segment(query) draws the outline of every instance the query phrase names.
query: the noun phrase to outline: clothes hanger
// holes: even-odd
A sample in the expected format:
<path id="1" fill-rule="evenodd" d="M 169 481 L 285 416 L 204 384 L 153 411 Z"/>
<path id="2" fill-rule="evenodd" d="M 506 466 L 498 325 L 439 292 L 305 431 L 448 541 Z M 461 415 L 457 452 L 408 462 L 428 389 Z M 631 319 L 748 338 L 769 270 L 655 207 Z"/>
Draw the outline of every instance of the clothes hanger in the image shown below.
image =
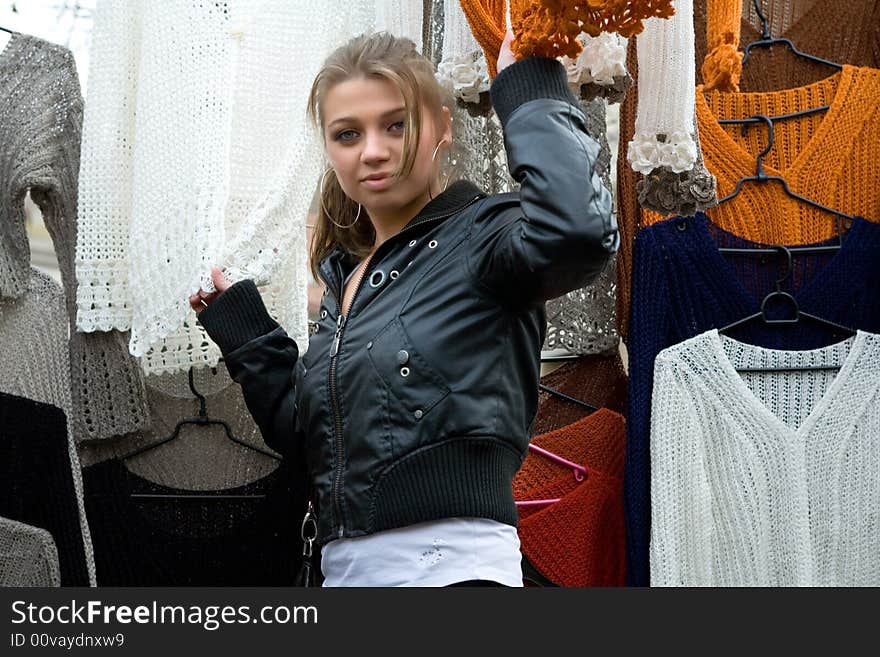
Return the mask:
<path id="1" fill-rule="evenodd" d="M 546 392 L 565 400 L 583 407 L 592 412 L 599 410 L 597 407 L 589 403 L 566 394 L 560 391 L 539 383 L 539 390 Z"/>
<path id="2" fill-rule="evenodd" d="M 0 26 L 0 31 L 8 33 L 11 35 L 17 34 L 12 30 L 2 26 Z"/>
<path id="3" fill-rule="evenodd" d="M 529 451 L 533 452 L 554 462 L 570 468 L 576 481 L 583 482 L 588 476 L 588 470 L 583 466 L 568 460 L 548 450 L 542 448 L 530 442 L 528 447 Z M 528 500 L 515 501 L 516 507 L 547 506 L 558 502 L 561 498 L 552 498 L 550 499 Z"/>
<path id="4" fill-rule="evenodd" d="M 784 255 L 786 259 L 786 272 L 775 283 L 775 290 L 767 294 L 762 301 L 761 306 L 758 312 L 731 323 L 718 329 L 718 333 L 723 335 L 738 327 L 757 320 L 761 320 L 768 325 L 792 325 L 804 320 L 808 320 L 819 326 L 829 329 L 835 338 L 850 338 L 857 334 L 855 330 L 818 316 L 807 313 L 801 310 L 795 297 L 781 289 L 781 285 L 793 272 L 793 262 L 791 249 L 785 246 L 773 246 L 776 253 Z M 739 372 L 762 372 L 821 371 L 839 370 L 841 366 L 800 366 L 784 368 L 735 368 Z M 767 308 L 771 300 L 783 300 L 793 311 L 792 316 L 785 318 L 771 318 L 767 316 Z"/>
<path id="5" fill-rule="evenodd" d="M 118 458 L 123 461 L 156 448 L 177 438 L 182 427 L 187 425 L 206 426 L 222 426 L 227 437 L 230 441 L 278 461 L 282 460 L 279 456 L 261 447 L 237 438 L 233 433 L 228 423 L 222 420 L 212 419 L 207 415 L 205 397 L 195 387 L 193 377 L 193 369 L 191 366 L 188 375 L 189 387 L 193 394 L 199 401 L 199 416 L 186 418 L 178 422 L 170 436 L 136 449 Z M 212 495 L 208 497 L 214 498 L 218 496 Z"/>
<path id="6" fill-rule="evenodd" d="M 756 172 L 754 176 L 746 176 L 737 181 L 734 191 L 729 195 L 718 200 L 718 205 L 734 198 L 739 194 L 744 182 L 757 182 L 762 183 L 778 181 L 782 186 L 783 190 L 788 196 L 815 208 L 850 221 L 855 221 L 854 216 L 827 207 L 791 191 L 785 179 L 780 176 L 767 176 L 763 166 L 763 158 L 772 149 L 774 142 L 774 125 L 769 116 L 759 114 L 749 118 L 765 122 L 768 128 L 768 138 L 767 145 L 756 155 Z M 752 122 L 745 119 L 727 119 L 727 123 L 746 122 Z"/>
<path id="7" fill-rule="evenodd" d="M 753 0 L 753 4 L 756 12 L 762 25 L 762 33 L 761 38 L 746 45 L 742 61 L 742 66 L 748 62 L 751 50 L 757 47 L 771 47 L 774 45 L 780 44 L 788 46 L 793 54 L 806 60 L 832 67 L 838 70 L 842 70 L 843 66 L 839 63 L 830 61 L 798 50 L 792 42 L 786 38 L 773 38 L 770 33 L 767 19 L 762 11 L 758 0 Z"/>

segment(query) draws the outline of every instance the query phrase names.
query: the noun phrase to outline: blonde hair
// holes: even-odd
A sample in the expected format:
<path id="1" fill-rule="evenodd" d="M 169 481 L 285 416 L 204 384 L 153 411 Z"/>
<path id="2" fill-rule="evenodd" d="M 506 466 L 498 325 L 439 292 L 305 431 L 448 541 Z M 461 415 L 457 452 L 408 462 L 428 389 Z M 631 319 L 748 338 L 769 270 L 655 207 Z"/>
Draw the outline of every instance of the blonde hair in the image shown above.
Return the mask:
<path id="1" fill-rule="evenodd" d="M 436 79 L 433 64 L 420 54 L 411 40 L 381 32 L 373 34 L 357 36 L 333 52 L 325 61 L 314 81 L 309 96 L 308 115 L 323 135 L 323 103 L 330 89 L 341 82 L 358 77 L 381 78 L 393 83 L 400 91 L 404 99 L 406 117 L 403 140 L 403 157 L 394 175 L 406 178 L 413 169 L 421 136 L 422 107 L 430 109 L 439 126 L 442 117 L 442 108 L 445 98 L 445 92 Z M 367 256 L 375 240 L 375 231 L 368 217 L 342 189 L 334 173 L 324 172 L 323 185 L 319 192 L 316 223 L 310 246 L 310 264 L 313 275 L 318 279 L 318 264 L 338 245 L 360 259 Z M 336 223 L 341 224 L 350 228 L 340 228 Z"/>

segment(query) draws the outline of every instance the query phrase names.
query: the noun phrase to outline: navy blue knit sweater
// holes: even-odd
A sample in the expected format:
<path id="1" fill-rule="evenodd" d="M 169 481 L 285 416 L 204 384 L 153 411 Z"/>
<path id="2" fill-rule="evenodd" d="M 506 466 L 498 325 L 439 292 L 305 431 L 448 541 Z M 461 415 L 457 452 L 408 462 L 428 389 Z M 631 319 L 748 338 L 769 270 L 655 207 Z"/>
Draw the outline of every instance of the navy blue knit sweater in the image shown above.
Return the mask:
<path id="1" fill-rule="evenodd" d="M 628 584 L 642 586 L 649 585 L 650 495 L 650 420 L 654 362 L 659 351 L 713 328 L 719 328 L 758 311 L 765 295 L 775 289 L 775 282 L 788 268 L 782 256 L 722 255 L 717 247 L 754 248 L 762 246 L 722 230 L 702 214 L 689 218 L 672 218 L 640 230 L 635 240 L 629 352 L 628 413 L 625 476 L 625 506 L 627 529 Z M 842 249 L 836 253 L 794 256 L 794 272 L 780 287 L 796 297 L 801 310 L 856 329 L 880 333 L 880 226 L 858 218 L 845 236 Z M 810 349 L 830 344 L 839 340 L 824 328 L 803 320 L 795 325 L 769 326 L 758 320 L 730 332 L 730 337 L 751 344 L 780 349 Z M 822 244 L 836 244 L 836 238 Z"/>

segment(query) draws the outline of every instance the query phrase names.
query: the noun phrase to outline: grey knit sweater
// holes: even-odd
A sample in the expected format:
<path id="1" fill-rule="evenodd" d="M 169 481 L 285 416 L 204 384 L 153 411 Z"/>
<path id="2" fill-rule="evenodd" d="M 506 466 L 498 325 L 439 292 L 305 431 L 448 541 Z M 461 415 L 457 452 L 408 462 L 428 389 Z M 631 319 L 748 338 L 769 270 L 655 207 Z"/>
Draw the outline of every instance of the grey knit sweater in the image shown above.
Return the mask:
<path id="1" fill-rule="evenodd" d="M 24 219 L 23 203 L 27 190 L 40 208 L 53 241 L 65 292 L 68 324 L 71 333 L 69 357 L 73 407 L 68 415 L 76 440 L 102 439 L 141 428 L 148 424 L 142 373 L 136 361 L 127 352 L 127 335 L 117 332 L 75 333 L 76 283 L 74 272 L 76 233 L 76 207 L 82 115 L 83 106 L 74 60 L 67 49 L 30 36 L 14 34 L 0 56 L 0 177 L 4 190 L 0 200 L 0 297 L 16 299 L 26 294 L 30 281 L 30 254 Z"/>
<path id="2" fill-rule="evenodd" d="M 60 587 L 60 574 L 57 547 L 50 533 L 46 530 L 6 518 L 0 517 L 0 587 Z"/>
<path id="3" fill-rule="evenodd" d="M 0 298 L 0 371 L 0 392 L 14 395 L 57 407 L 69 416 L 71 405 L 69 370 L 62 365 L 68 362 L 67 321 L 63 292 L 58 284 L 45 274 L 29 267 L 29 284 L 19 299 Z M 94 566 L 93 553 L 83 500 L 81 471 L 71 423 L 67 422 L 68 454 L 86 561 L 91 583 L 94 584 Z M 4 433 L 0 426 L 0 439 Z"/>

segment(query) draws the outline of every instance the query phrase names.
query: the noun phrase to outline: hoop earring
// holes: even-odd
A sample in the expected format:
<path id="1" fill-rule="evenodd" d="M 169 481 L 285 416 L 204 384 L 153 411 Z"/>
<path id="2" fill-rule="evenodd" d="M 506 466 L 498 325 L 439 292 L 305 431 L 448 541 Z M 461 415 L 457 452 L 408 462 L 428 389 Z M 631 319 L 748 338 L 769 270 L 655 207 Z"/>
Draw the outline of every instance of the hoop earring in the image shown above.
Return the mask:
<path id="1" fill-rule="evenodd" d="M 444 140 L 440 140 L 436 146 L 432 155 L 432 164 L 435 160 L 440 147 Z M 451 175 L 451 172 L 447 172 L 444 185 L 441 191 L 441 193 L 445 191 L 448 186 Z M 428 191 L 429 199 L 431 200 L 435 199 L 431 193 L 431 187 L 429 183 Z"/>
<path id="2" fill-rule="evenodd" d="M 326 170 L 320 179 L 319 188 L 319 197 L 321 208 L 324 214 L 332 224 L 343 230 L 349 229 L 357 223 L 361 214 L 362 209 L 362 205 L 358 203 L 358 211 L 354 220 L 348 225 L 343 225 L 335 221 L 326 209 L 323 198 L 324 194 L 324 186 L 327 174 L 333 171 L 332 167 Z"/>

